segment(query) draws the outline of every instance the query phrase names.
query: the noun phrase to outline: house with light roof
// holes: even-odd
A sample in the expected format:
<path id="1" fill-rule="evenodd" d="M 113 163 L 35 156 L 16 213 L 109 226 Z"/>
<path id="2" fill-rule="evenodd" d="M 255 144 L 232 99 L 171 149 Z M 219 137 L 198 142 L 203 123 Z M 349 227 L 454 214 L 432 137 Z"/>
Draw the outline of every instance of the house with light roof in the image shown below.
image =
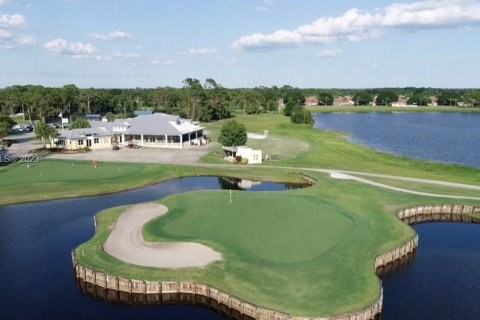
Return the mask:
<path id="1" fill-rule="evenodd" d="M 64 148 L 70 150 L 74 150 L 88 147 L 92 149 L 112 148 L 114 146 L 155 147 L 158 148 L 174 148 L 181 149 L 187 145 L 200 145 L 205 143 L 204 128 L 190 120 L 184 119 L 178 116 L 169 115 L 160 113 L 142 115 L 134 118 L 124 119 L 118 119 L 113 122 L 99 121 L 90 121 L 91 128 L 68 130 L 64 130 L 60 131 L 60 135 L 55 139 L 55 145 L 60 148 Z"/>

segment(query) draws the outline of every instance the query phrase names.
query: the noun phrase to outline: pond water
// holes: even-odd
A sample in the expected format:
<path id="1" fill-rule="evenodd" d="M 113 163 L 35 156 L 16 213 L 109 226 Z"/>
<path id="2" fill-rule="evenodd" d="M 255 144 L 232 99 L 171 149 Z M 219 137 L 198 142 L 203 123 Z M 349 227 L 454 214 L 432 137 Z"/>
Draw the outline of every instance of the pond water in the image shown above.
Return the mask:
<path id="1" fill-rule="evenodd" d="M 480 167 L 480 113 L 443 113 L 439 112 L 425 113 L 391 112 L 393 113 L 370 112 L 372 113 L 314 113 L 315 127 L 321 129 L 343 131 L 350 133 L 350 140 L 356 143 L 360 143 L 381 151 L 413 158 L 460 164 L 468 166 Z"/>
<path id="2" fill-rule="evenodd" d="M 231 178 L 207 177 L 189 177 L 164 182 L 159 184 L 131 191 L 101 196 L 49 201 L 7 206 L 0 206 L 0 285 L 0 319 L 176 319 L 225 319 L 218 314 L 205 308 L 185 305 L 171 305 L 148 307 L 129 307 L 118 305 L 110 305 L 85 296 L 77 287 L 73 274 L 70 255 L 72 249 L 91 238 L 94 232 L 93 219 L 95 213 L 106 208 L 155 200 L 173 194 L 188 191 L 210 189 L 238 189 L 239 182 L 254 191 L 273 190 L 282 190 L 299 187 L 298 185 L 289 185 L 267 182 L 257 183 Z"/>
<path id="3" fill-rule="evenodd" d="M 229 188 L 238 187 L 238 180 L 229 178 L 223 179 L 215 177 L 196 177 L 173 180 L 136 190 L 101 196 L 41 202 L 0 207 L 0 252 L 2 259 L 0 263 L 0 314 L 2 319 L 154 319 L 225 319 L 220 314 L 208 309 L 192 305 L 171 305 L 136 307 L 105 303 L 84 295 L 77 286 L 73 274 L 70 255 L 72 249 L 91 238 L 94 232 L 93 217 L 95 213 L 105 208 L 154 200 L 172 194 L 195 190 Z M 480 233 L 477 225 L 459 225 L 451 223 L 439 224 L 428 224 L 415 226 L 419 233 L 421 245 L 414 260 L 403 270 L 384 278 L 385 295 L 383 319 L 479 319 L 480 265 Z M 299 187 L 263 182 L 251 186 L 253 190 L 282 190 Z"/>

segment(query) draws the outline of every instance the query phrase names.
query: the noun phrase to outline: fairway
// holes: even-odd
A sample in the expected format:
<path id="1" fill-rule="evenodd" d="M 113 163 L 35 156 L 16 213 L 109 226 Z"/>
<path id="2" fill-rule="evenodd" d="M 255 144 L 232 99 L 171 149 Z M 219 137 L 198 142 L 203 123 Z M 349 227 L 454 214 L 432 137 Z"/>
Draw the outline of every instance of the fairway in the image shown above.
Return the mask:
<path id="1" fill-rule="evenodd" d="M 144 237 L 150 241 L 158 241 L 162 239 L 203 239 L 215 242 L 226 247 L 230 252 L 234 252 L 243 258 L 252 258 L 278 263 L 300 263 L 316 259 L 347 237 L 354 224 L 345 211 L 326 201 L 307 196 L 284 195 L 278 192 L 266 192 L 249 194 L 245 192 L 234 192 L 234 202 L 229 206 L 229 191 L 219 191 L 217 192 L 201 192 L 178 196 L 165 202 L 170 209 L 167 215 L 154 220 L 144 227 Z"/>

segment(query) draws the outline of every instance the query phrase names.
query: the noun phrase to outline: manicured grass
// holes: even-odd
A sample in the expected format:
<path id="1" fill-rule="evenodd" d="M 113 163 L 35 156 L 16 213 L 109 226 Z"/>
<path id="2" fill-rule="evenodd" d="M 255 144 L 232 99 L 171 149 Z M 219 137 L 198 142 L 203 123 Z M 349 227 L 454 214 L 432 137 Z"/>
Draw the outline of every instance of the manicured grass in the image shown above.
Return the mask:
<path id="1" fill-rule="evenodd" d="M 346 237 L 353 227 L 353 222 L 345 212 L 324 200 L 316 198 L 276 192 L 265 192 L 251 194 L 239 191 L 233 193 L 234 201 L 230 206 L 228 190 L 219 192 L 194 193 L 187 196 L 171 198 L 165 201 L 166 205 L 172 209 L 166 217 L 147 224 L 144 231 L 145 238 L 151 241 L 159 241 L 168 238 L 180 240 L 195 239 L 204 239 L 223 244 L 228 251 L 234 252 L 244 258 L 263 259 L 269 262 L 284 263 L 297 263 L 310 261 L 325 253 Z"/>
<path id="2" fill-rule="evenodd" d="M 193 241 L 203 243 L 222 253 L 224 260 L 201 268 L 168 269 L 152 268 L 128 265 L 109 256 L 103 251 L 101 245 L 123 208 L 116 208 L 104 211 L 97 215 L 98 231 L 92 240 L 79 246 L 76 251 L 79 262 L 111 274 L 138 279 L 153 280 L 189 280 L 207 283 L 261 306 L 299 315 L 310 316 L 329 315 L 361 309 L 374 301 L 378 296 L 379 283 L 372 269 L 375 255 L 408 239 L 414 234 L 412 229 L 399 221 L 394 214 L 398 209 L 420 204 L 453 203 L 447 199 L 434 199 L 409 195 L 367 186 L 356 182 L 332 179 L 323 174 L 313 173 L 318 182 L 314 187 L 290 191 L 257 193 L 234 191 L 234 201 L 230 206 L 228 191 L 205 191 L 176 195 L 160 200 L 170 209 L 167 214 L 147 224 L 143 232 L 148 240 L 169 241 Z M 479 204 L 473 201 L 461 201 L 462 204 Z"/>
<path id="3" fill-rule="evenodd" d="M 288 157 L 283 157 L 280 152 L 280 161 L 270 161 L 263 164 L 279 166 L 343 169 L 343 170 L 360 171 L 393 175 L 468 183 L 478 185 L 480 181 L 480 170 L 475 168 L 449 164 L 445 164 L 400 157 L 376 151 L 365 146 L 354 144 L 346 140 L 344 134 L 338 132 L 317 130 L 305 125 L 291 124 L 289 118 L 279 114 L 261 114 L 259 115 L 239 115 L 235 119 L 245 125 L 248 132 L 263 132 L 263 130 L 269 130 L 271 136 L 285 138 L 286 140 L 301 141 L 309 146 L 308 150 L 301 148 L 297 149 L 292 145 L 292 149 L 298 153 L 294 154 L 289 153 Z M 214 137 L 220 129 L 224 121 L 219 121 L 214 124 L 206 125 Z M 223 162 L 213 153 L 203 159 L 204 162 Z M 259 142 L 247 141 L 247 145 L 255 145 Z"/>
<path id="4" fill-rule="evenodd" d="M 367 177 L 359 176 L 359 177 L 376 182 L 382 183 L 387 185 L 401 188 L 415 191 L 433 193 L 443 195 L 468 196 L 476 197 L 480 197 L 480 190 L 476 190 L 460 188 L 449 187 L 449 186 L 436 185 L 428 183 L 413 182 L 397 180 L 385 178 Z"/>
<path id="5" fill-rule="evenodd" d="M 1 192 L 0 205 L 4 204 L 60 198 L 90 195 L 127 190 L 182 176 L 211 175 L 233 175 L 253 179 L 263 176 L 266 180 L 277 181 L 293 180 L 301 183 L 301 176 L 288 170 L 270 170 L 266 168 L 258 168 L 252 171 L 240 166 L 225 169 L 212 167 L 208 168 L 198 168 L 189 166 L 124 163 L 116 163 L 98 162 L 95 169 L 90 161 L 72 161 L 40 159 L 39 163 L 32 164 L 16 163 L 0 167 L 0 188 Z"/>

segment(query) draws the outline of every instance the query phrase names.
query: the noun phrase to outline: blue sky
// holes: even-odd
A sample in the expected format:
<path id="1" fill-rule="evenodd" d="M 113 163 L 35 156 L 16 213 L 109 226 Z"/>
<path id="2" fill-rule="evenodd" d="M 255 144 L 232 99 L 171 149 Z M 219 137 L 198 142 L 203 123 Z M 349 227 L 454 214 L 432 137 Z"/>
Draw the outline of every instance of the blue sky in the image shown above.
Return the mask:
<path id="1" fill-rule="evenodd" d="M 89 87 L 119 88 L 132 87 L 182 86 L 182 80 L 189 77 L 201 79 L 210 78 L 227 87 L 281 86 L 287 84 L 300 87 L 345 88 L 420 86 L 431 87 L 480 87 L 480 1 L 466 0 L 386 1 L 280 0 L 144 0 L 140 1 L 126 0 L 0 0 L 0 87 L 16 84 L 38 84 L 46 86 L 59 86 L 72 83 L 82 88 Z"/>

